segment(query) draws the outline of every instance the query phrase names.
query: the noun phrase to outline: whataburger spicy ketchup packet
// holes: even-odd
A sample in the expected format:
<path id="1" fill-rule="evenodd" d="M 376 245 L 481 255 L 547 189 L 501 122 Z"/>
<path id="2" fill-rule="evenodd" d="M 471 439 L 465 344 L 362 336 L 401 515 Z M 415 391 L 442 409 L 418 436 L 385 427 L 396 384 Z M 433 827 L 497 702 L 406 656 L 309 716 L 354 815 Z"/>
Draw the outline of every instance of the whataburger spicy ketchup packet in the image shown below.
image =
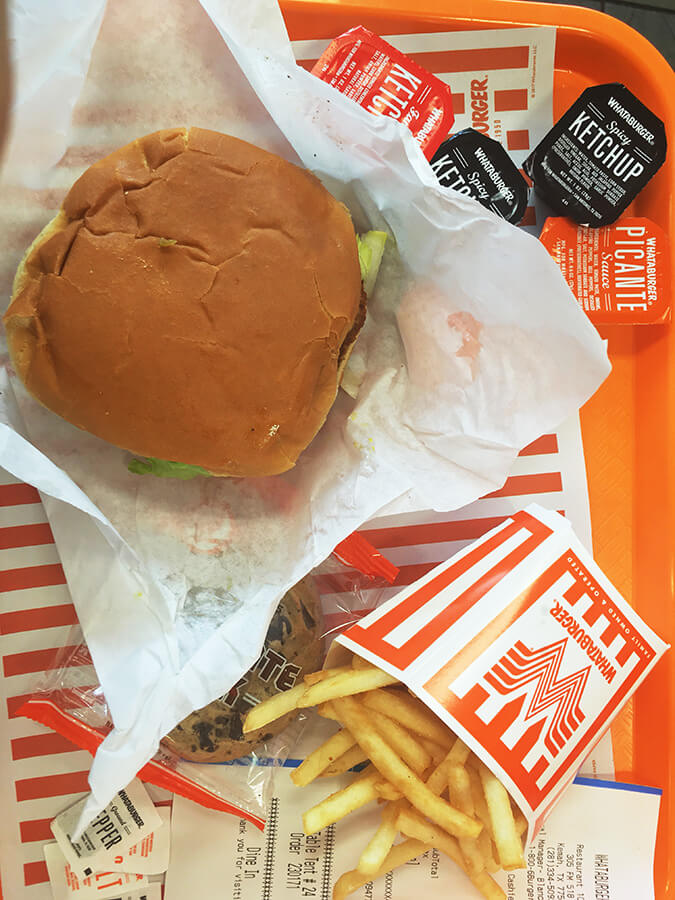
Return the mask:
<path id="1" fill-rule="evenodd" d="M 583 92 L 532 152 L 524 162 L 524 169 L 534 183 L 535 189 L 553 209 L 584 225 L 598 227 L 615 222 L 666 160 L 667 143 L 664 123 L 621 83 L 610 83 L 589 87 Z"/>
<path id="2" fill-rule="evenodd" d="M 336 642 L 397 677 L 438 715 L 503 782 L 528 819 L 530 842 L 582 763 L 623 705 L 668 647 L 623 600 L 575 536 L 564 517 L 534 505 L 518 513 L 407 588 L 339 636 Z M 334 646 L 329 664 L 339 661 L 340 650 Z"/>
<path id="3" fill-rule="evenodd" d="M 314 74 L 372 113 L 389 116 L 399 120 L 408 127 L 427 158 L 431 158 L 452 127 L 454 120 L 450 87 L 382 39 L 359 25 L 349 30 L 332 41 L 311 70 Z"/>

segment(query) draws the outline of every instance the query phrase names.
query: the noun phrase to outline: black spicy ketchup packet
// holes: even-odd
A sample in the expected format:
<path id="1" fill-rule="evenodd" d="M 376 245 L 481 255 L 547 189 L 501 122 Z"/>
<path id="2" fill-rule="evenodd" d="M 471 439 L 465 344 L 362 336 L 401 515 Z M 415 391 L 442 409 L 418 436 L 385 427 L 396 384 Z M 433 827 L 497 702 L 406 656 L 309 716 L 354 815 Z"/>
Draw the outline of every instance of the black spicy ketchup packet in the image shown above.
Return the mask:
<path id="1" fill-rule="evenodd" d="M 461 131 L 443 142 L 431 159 L 430 165 L 441 185 L 473 197 L 484 206 L 508 221 L 517 224 L 523 217 L 527 206 L 528 192 L 527 183 L 500 143 L 473 129 L 469 128 Z"/>
<path id="2" fill-rule="evenodd" d="M 579 224 L 598 227 L 614 223 L 664 162 L 666 154 L 666 138 L 664 123 L 643 104 L 622 84 L 611 83 L 587 88 L 556 124 L 525 161 L 524 168 L 534 183 L 536 191 L 556 211 L 569 217 Z"/>

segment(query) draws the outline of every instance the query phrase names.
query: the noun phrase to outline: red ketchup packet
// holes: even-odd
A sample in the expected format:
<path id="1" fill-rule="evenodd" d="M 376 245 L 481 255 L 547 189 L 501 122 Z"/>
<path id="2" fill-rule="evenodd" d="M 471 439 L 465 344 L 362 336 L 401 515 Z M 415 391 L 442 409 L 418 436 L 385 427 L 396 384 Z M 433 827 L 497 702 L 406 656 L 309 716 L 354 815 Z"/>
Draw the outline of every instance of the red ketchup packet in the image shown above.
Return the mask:
<path id="1" fill-rule="evenodd" d="M 668 321 L 670 317 L 668 291 L 666 234 L 656 225 L 646 218 L 624 218 L 612 225 L 596 229 L 578 225 L 566 218 L 548 218 L 539 239 L 558 264 L 566 281 L 580 304 L 594 323 L 652 324 Z"/>
<path id="2" fill-rule="evenodd" d="M 372 113 L 389 116 L 400 121 L 408 127 L 428 160 L 449 133 L 454 122 L 451 92 L 447 85 L 375 34 L 358 25 L 332 41 L 311 70 L 317 76 Z"/>

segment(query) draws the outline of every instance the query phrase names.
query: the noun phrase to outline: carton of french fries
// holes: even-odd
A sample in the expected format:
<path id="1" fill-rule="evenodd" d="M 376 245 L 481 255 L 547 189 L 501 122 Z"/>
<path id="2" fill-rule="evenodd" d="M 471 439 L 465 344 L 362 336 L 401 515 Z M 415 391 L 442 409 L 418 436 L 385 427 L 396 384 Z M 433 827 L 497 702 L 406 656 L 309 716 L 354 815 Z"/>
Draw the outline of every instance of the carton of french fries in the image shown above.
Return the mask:
<path id="1" fill-rule="evenodd" d="M 291 776 L 297 786 L 353 771 L 351 782 L 305 812 L 302 824 L 307 835 L 315 833 L 369 803 L 381 804 L 381 823 L 367 839 L 353 870 L 343 874 L 334 885 L 334 900 L 342 900 L 361 886 L 433 848 L 450 856 L 487 900 L 507 896 L 493 877 L 496 872 L 524 867 L 524 851 L 610 722 L 668 647 L 632 610 L 599 569 L 562 516 L 531 505 L 408 587 L 335 639 L 323 670 L 305 677 L 303 683 L 254 707 L 243 727 L 252 731 L 295 709 L 315 707 L 320 716 L 336 721 L 337 731 L 307 757 Z"/>

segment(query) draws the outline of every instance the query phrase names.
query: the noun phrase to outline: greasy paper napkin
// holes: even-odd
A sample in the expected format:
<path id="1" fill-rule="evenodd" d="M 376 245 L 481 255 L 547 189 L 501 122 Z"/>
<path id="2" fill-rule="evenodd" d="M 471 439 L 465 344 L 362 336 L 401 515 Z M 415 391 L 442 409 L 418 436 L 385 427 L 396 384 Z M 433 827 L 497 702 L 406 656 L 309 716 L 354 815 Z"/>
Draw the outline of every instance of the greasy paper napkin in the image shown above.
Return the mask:
<path id="1" fill-rule="evenodd" d="M 502 485 L 518 449 L 565 419 L 591 395 L 610 370 L 603 345 L 576 303 L 554 263 L 537 241 L 491 214 L 469 198 L 440 189 L 413 138 L 393 119 L 373 117 L 295 64 L 279 10 L 271 0 L 232 4 L 229 0 L 110 0 L 104 12 L 102 2 L 24 0 L 12 13 L 17 96 L 14 123 L 4 169 L 0 215 L 0 282 L 8 298 L 12 274 L 27 244 L 54 213 L 71 182 L 95 159 L 146 132 L 177 125 L 199 125 L 251 140 L 317 172 L 352 211 L 357 229 L 384 226 L 393 236 L 352 364 L 363 383 L 355 403 L 342 391 L 323 429 L 293 470 L 275 478 L 171 481 L 127 473 L 128 454 L 64 423 L 27 396 L 7 366 L 0 389 L 0 465 L 41 490 L 71 591 L 116 726 L 94 759 L 90 779 L 93 794 L 85 813 L 90 819 L 153 754 L 161 737 L 188 713 L 220 695 L 255 661 L 278 598 L 341 540 L 385 504 L 411 489 L 428 508 L 455 509 Z"/>

